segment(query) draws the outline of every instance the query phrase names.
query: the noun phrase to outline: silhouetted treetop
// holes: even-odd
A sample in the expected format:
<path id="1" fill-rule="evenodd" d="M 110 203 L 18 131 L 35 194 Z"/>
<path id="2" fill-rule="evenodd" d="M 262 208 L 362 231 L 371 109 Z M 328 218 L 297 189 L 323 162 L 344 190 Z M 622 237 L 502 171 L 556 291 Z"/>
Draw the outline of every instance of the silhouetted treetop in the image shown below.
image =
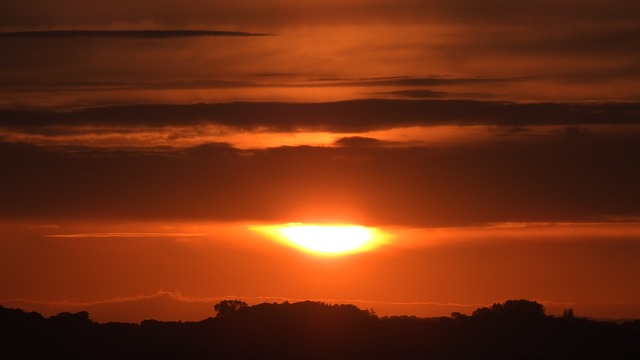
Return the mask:
<path id="1" fill-rule="evenodd" d="M 574 319 L 575 317 L 574 312 L 572 308 L 568 308 L 563 311 L 563 313 L 562 317 L 565 319 Z"/>
<path id="2" fill-rule="evenodd" d="M 81 311 L 76 313 L 66 312 L 62 312 L 49 318 L 55 321 L 77 322 L 75 323 L 91 322 L 88 311 Z"/>
<path id="3" fill-rule="evenodd" d="M 246 302 L 238 300 L 224 300 L 214 305 L 214 309 L 217 313 L 217 317 L 227 317 L 231 316 L 242 309 L 247 308 L 248 304 Z"/>
<path id="4" fill-rule="evenodd" d="M 522 300 L 509 300 L 504 303 L 495 303 L 489 308 L 485 307 L 475 310 L 472 315 L 473 317 L 481 319 L 509 319 L 521 321 L 541 319 L 546 318 L 544 306 L 534 301 L 526 300 L 520 299 Z"/>
<path id="5" fill-rule="evenodd" d="M 477 309 L 471 316 L 454 312 L 451 317 L 423 318 L 412 316 L 393 316 L 380 318 L 370 311 L 360 309 L 353 305 L 336 305 L 310 301 L 291 303 L 264 303 L 251 306 L 240 300 L 223 300 L 214 306 L 218 316 L 197 322 L 172 322 L 146 320 L 139 324 L 108 323 L 101 324 L 91 321 L 87 312 L 70 313 L 64 312 L 46 319 L 39 314 L 0 307 L 0 358 L 5 359 L 303 359 L 374 359 L 529 359 L 640 359 L 640 320 L 621 324 L 576 318 L 545 316 L 543 305 L 527 300 L 512 300 Z"/>

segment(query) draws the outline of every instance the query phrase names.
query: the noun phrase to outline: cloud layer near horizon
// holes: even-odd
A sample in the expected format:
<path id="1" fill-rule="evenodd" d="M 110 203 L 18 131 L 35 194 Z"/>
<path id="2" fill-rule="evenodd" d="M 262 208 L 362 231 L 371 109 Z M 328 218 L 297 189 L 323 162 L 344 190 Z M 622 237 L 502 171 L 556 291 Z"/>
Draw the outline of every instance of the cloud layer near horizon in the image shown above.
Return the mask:
<path id="1" fill-rule="evenodd" d="M 307 130 L 337 132 L 362 132 L 403 127 L 449 125 L 454 126 L 487 125 L 510 127 L 553 125 L 589 125 L 598 124 L 615 125 L 640 123 L 640 103 L 562 103 L 558 102 L 530 103 L 460 100 L 384 100 L 366 99 L 352 101 L 317 103 L 282 103 L 268 102 L 177 105 L 170 104 L 128 105 L 91 108 L 69 111 L 0 110 L 0 127 L 20 131 L 33 131 L 64 126 L 76 127 L 91 126 L 127 126 L 134 130 L 136 126 L 166 126 L 221 125 L 247 131 L 259 129 L 290 131 Z"/>
<path id="2" fill-rule="evenodd" d="M 378 316 L 401 315 L 412 313 L 418 313 L 420 317 L 446 316 L 454 311 L 469 314 L 478 308 L 492 305 L 483 303 L 469 304 L 431 302 L 427 301 L 402 302 L 350 299 L 316 299 L 277 297 L 250 297 L 228 296 L 195 298 L 185 296 L 179 292 L 160 290 L 155 293 L 90 302 L 50 302 L 22 300 L 17 299 L 13 300 L 0 299 L 4 307 L 18 307 L 25 310 L 38 312 L 45 316 L 53 316 L 64 311 L 70 312 L 87 311 L 93 321 L 105 323 L 112 321 L 137 323 L 151 319 L 162 321 L 198 321 L 215 316 L 214 305 L 220 301 L 233 299 L 243 301 L 250 304 L 314 301 L 332 304 L 353 304 L 362 309 L 373 309 Z M 560 315 L 564 309 L 571 307 L 580 314 L 600 312 L 600 318 L 605 314 L 614 317 L 621 317 L 627 312 L 632 312 L 639 307 L 640 303 L 561 303 L 550 301 L 538 301 L 545 305 L 546 315 Z M 603 307 L 606 312 L 602 315 Z"/>
<path id="3" fill-rule="evenodd" d="M 284 147 L 259 150 L 239 150 L 223 144 L 207 144 L 191 148 L 160 151 L 55 147 L 41 147 L 17 143 L 2 143 L 0 165 L 5 170 L 0 177 L 0 216 L 6 218 L 39 218 L 206 219 L 214 221 L 236 221 L 249 220 L 275 222 L 322 220 L 351 220 L 374 224 L 428 226 L 448 226 L 498 222 L 559 221 L 592 221 L 612 217 L 640 216 L 638 184 L 640 180 L 640 172 L 634 164 L 640 163 L 640 146 L 634 136 L 600 136 L 552 137 L 517 142 L 505 141 L 440 148 L 422 147 L 385 148 L 371 142 L 340 147 Z"/>

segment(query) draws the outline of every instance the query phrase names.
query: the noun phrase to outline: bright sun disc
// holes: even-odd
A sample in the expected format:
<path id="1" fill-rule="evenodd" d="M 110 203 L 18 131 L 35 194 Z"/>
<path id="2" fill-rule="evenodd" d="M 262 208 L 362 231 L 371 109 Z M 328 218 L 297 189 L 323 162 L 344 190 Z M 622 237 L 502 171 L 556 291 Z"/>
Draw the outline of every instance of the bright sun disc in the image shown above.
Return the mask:
<path id="1" fill-rule="evenodd" d="M 293 242 L 303 247 L 314 251 L 330 253 L 337 253 L 353 250 L 359 248 L 372 238 L 371 232 L 366 228 L 359 226 L 331 226 L 309 225 L 292 225 L 281 229 L 284 236 Z"/>
<path id="2" fill-rule="evenodd" d="M 356 225 L 328 225 L 293 223 L 288 223 L 290 224 L 254 227 L 251 229 L 267 234 L 279 241 L 302 250 L 318 254 L 327 255 L 339 255 L 370 250 L 375 247 L 381 244 L 383 236 L 379 230 L 372 228 Z"/>

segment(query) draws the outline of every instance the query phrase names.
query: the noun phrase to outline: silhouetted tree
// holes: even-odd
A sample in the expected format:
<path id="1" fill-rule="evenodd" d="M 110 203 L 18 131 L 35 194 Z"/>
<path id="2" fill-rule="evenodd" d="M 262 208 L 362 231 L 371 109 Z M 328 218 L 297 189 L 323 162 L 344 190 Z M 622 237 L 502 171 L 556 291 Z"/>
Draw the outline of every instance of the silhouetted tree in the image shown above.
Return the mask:
<path id="1" fill-rule="evenodd" d="M 451 318 L 455 321 L 463 321 L 467 319 L 468 317 L 468 315 L 460 313 L 461 312 L 452 312 L 451 314 Z"/>
<path id="2" fill-rule="evenodd" d="M 545 318 L 545 310 L 543 305 L 539 303 L 534 301 L 527 300 L 521 299 L 523 300 L 510 300 L 506 301 L 503 305 L 498 304 L 493 306 L 495 312 L 496 308 L 504 312 L 506 315 L 523 318 Z"/>
<path id="3" fill-rule="evenodd" d="M 490 308 L 479 308 L 473 312 L 473 317 L 478 318 L 508 318 L 514 320 L 526 320 L 541 319 L 545 317 L 544 306 L 534 301 L 526 300 L 507 300 L 504 304 L 498 303 L 493 304 Z"/>
<path id="4" fill-rule="evenodd" d="M 246 302 L 238 300 L 224 300 L 214 305 L 214 309 L 217 313 L 217 317 L 228 317 L 232 315 L 243 308 L 247 308 L 248 304 Z"/>
<path id="5" fill-rule="evenodd" d="M 66 312 L 62 312 L 56 315 L 51 317 L 52 320 L 58 321 L 77 322 L 75 323 L 89 322 L 91 321 L 89 315 L 90 314 L 86 311 L 81 311 L 76 313 Z"/>
<path id="6" fill-rule="evenodd" d="M 563 311 L 563 313 L 562 317 L 565 319 L 573 319 L 575 318 L 573 309 L 572 308 L 568 308 Z"/>
<path id="7" fill-rule="evenodd" d="M 511 359 L 515 360 L 548 359 L 635 360 L 640 358 L 640 321 L 622 323 L 596 321 L 582 318 L 569 321 L 563 318 L 545 316 L 543 305 L 527 300 L 513 300 L 476 310 L 471 316 L 453 312 L 451 318 L 419 318 L 415 316 L 395 316 L 379 318 L 369 311 L 359 309 L 353 305 L 333 305 L 309 301 L 294 303 L 265 303 L 252 306 L 237 300 L 224 300 L 214 306 L 220 318 L 210 318 L 197 322 L 169 322 L 145 319 L 141 324 L 93 323 L 86 312 L 60 314 L 46 318 L 38 314 L 0 307 L 0 358 L 5 359 L 195 359 L 338 359 L 395 359 Z M 573 313 L 568 309 L 565 314 Z"/>

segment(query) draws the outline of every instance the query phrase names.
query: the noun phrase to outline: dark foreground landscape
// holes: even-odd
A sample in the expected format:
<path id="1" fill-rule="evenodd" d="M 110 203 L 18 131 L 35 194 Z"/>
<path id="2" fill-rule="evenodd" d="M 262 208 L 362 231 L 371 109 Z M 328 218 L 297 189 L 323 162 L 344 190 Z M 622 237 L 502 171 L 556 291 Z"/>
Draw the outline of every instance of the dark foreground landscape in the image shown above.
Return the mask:
<path id="1" fill-rule="evenodd" d="M 214 306 L 218 316 L 197 322 L 165 322 L 146 320 L 140 324 L 126 323 L 98 323 L 91 321 L 88 312 L 63 313 L 47 318 L 36 313 L 0 307 L 0 358 L 5 359 L 233 359 L 640 359 L 640 320 L 621 323 L 577 318 L 569 308 L 562 317 L 546 316 L 542 304 L 526 300 L 512 300 L 477 310 L 470 316 L 454 313 L 450 317 L 422 318 L 404 316 L 378 317 L 372 311 L 362 310 L 352 305 L 332 305 L 316 302 L 247 305 L 238 300 L 225 300 Z"/>

